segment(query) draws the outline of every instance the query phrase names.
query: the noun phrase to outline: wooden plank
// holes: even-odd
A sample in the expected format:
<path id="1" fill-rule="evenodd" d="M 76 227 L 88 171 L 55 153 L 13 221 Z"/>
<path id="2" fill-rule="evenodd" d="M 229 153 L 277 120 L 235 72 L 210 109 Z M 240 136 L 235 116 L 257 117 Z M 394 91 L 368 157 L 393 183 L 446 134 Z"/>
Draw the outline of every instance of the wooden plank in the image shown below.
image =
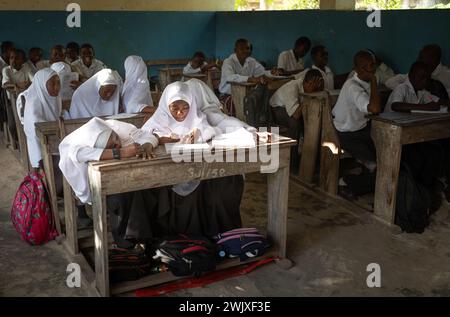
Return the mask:
<path id="1" fill-rule="evenodd" d="M 325 98 L 328 99 L 328 95 L 317 97 L 305 95 L 302 102 L 303 106 L 304 136 L 304 141 L 301 153 L 301 158 L 299 172 L 299 178 L 308 183 L 312 182 L 315 170 L 320 140 L 322 124 L 322 109 Z"/>
<path id="2" fill-rule="evenodd" d="M 172 65 L 185 65 L 191 60 L 188 58 L 180 58 L 178 59 L 170 59 L 152 60 L 148 60 L 145 62 L 147 66 L 156 66 L 167 65 L 165 66 Z"/>
<path id="3" fill-rule="evenodd" d="M 430 141 L 439 139 L 448 138 L 450 137 L 450 117 L 448 117 L 447 120 L 442 120 L 417 124 L 413 126 L 413 125 L 402 126 L 402 134 L 401 143 L 404 144 L 418 143 L 426 141 Z"/>
<path id="4" fill-rule="evenodd" d="M 278 169 L 275 173 L 269 174 L 267 178 L 268 186 L 268 216 L 267 233 L 268 239 L 272 242 L 279 257 L 284 259 L 286 256 L 286 246 L 287 224 L 288 201 L 289 183 L 289 167 L 286 166 Z M 280 161 L 283 160 L 289 164 L 290 149 L 284 149 L 280 153 Z"/>
<path id="5" fill-rule="evenodd" d="M 378 115 L 372 115 L 368 117 L 374 121 L 381 121 L 389 123 L 395 125 L 404 127 L 405 126 L 412 126 L 416 125 L 450 120 L 450 113 L 429 114 L 419 113 L 412 113 L 396 112 L 392 112 L 382 113 Z"/>
<path id="6" fill-rule="evenodd" d="M 96 283 L 96 287 L 100 294 L 107 297 L 110 295 L 109 278 L 108 248 L 107 213 L 106 197 L 102 191 L 101 173 L 90 168 L 89 170 L 90 188 L 93 202 L 94 228 L 95 250 L 95 261 Z"/>
<path id="7" fill-rule="evenodd" d="M 322 126 L 320 158 L 320 169 L 319 182 L 320 188 L 329 194 L 335 196 L 337 195 L 338 191 L 339 168 L 341 148 L 339 138 L 333 123 L 332 112 L 332 100 L 328 100 L 323 104 L 322 119 Z"/>
<path id="8" fill-rule="evenodd" d="M 64 177 L 63 181 L 64 195 L 65 226 L 66 244 L 71 255 L 79 254 L 78 234 L 78 230 L 77 223 L 78 214 L 75 206 L 75 201 L 73 197 L 72 190 L 65 177 Z"/>
<path id="9" fill-rule="evenodd" d="M 165 272 L 147 276 L 135 281 L 131 281 L 119 283 L 111 284 L 111 294 L 114 295 L 120 294 L 136 290 L 158 285 L 192 277 L 192 276 L 177 277 L 170 272 Z M 241 261 L 238 259 L 229 259 L 225 260 L 217 265 L 216 271 L 223 270 L 233 267 L 245 265 L 251 263 L 272 257 L 277 255 L 277 253 L 271 250 L 270 250 L 262 256 L 248 259 L 249 260 Z"/>
<path id="10" fill-rule="evenodd" d="M 30 167 L 28 155 L 28 151 L 26 137 L 22 123 L 20 121 L 18 111 L 17 113 L 16 97 L 12 95 L 11 102 L 12 112 L 13 112 L 16 129 L 19 143 L 19 148 L 21 161 L 22 165 L 27 172 L 31 171 L 30 170 Z"/>
<path id="11" fill-rule="evenodd" d="M 231 93 L 236 113 L 236 118 L 237 118 L 242 121 L 246 122 L 246 117 L 244 111 L 244 99 L 248 92 L 251 88 L 256 86 L 255 84 L 249 83 L 230 83 L 231 85 Z"/>
<path id="12" fill-rule="evenodd" d="M 377 169 L 375 193 L 374 210 L 375 215 L 376 215 L 390 224 L 394 223 L 395 216 L 396 198 L 397 187 L 400 164 L 402 148 L 401 141 L 402 128 L 382 121 L 373 121 L 372 126 L 371 135 L 376 148 L 377 160 Z"/>

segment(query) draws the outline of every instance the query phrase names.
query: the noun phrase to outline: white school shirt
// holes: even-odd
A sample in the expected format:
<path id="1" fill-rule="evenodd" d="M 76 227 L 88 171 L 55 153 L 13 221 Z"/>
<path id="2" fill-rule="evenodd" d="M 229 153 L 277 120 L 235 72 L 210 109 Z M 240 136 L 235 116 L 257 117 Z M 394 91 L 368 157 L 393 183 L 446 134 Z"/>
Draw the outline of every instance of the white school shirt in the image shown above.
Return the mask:
<path id="1" fill-rule="evenodd" d="M 186 75 L 193 74 L 197 74 L 201 72 L 201 67 L 195 68 L 193 68 L 190 62 L 183 68 L 183 74 L 188 74 Z M 206 61 L 201 65 L 204 66 L 208 64 Z"/>
<path id="2" fill-rule="evenodd" d="M 29 68 L 25 63 L 21 68 L 20 70 L 17 70 L 10 66 L 5 67 L 2 72 L 2 85 L 3 85 L 8 82 L 9 82 L 16 85 L 23 82 L 27 81 L 32 82 L 34 76 Z M 11 99 L 11 95 L 9 91 L 7 91 L 8 98 Z"/>
<path id="3" fill-rule="evenodd" d="M 450 68 L 440 63 L 435 69 L 431 75 L 432 79 L 434 79 L 440 81 L 445 87 L 449 95 L 450 95 Z"/>
<path id="4" fill-rule="evenodd" d="M 86 77 L 88 79 L 92 77 L 94 75 L 101 70 L 106 68 L 105 64 L 101 61 L 97 59 L 94 58 L 90 67 L 88 67 L 82 62 L 82 58 L 75 61 L 71 64 L 76 72 L 77 72 L 82 76 Z"/>
<path id="5" fill-rule="evenodd" d="M 8 66 L 9 66 L 9 64 L 5 62 L 3 58 L 0 56 L 0 71 L 3 71 L 4 68 Z"/>
<path id="6" fill-rule="evenodd" d="M 335 106 L 334 107 L 332 113 L 334 118 L 333 121 L 336 129 L 341 132 L 354 132 L 363 129 L 367 124 L 368 120 L 365 116 L 369 113 L 367 107 L 370 100 L 370 83 L 364 81 L 358 78 L 357 73 L 351 78 L 346 81 L 342 88 Z"/>
<path id="7" fill-rule="evenodd" d="M 317 70 L 320 71 L 321 74 L 324 80 L 324 89 L 330 90 L 334 90 L 334 74 L 328 66 L 325 66 L 325 72 L 317 66 L 313 65 L 312 68 Z"/>
<path id="8" fill-rule="evenodd" d="M 222 67 L 221 80 L 219 87 L 219 91 L 223 94 L 231 94 L 231 86 L 228 82 L 237 82 L 242 83 L 247 82 L 249 77 L 258 77 L 264 75 L 271 76 L 270 71 L 266 71 L 264 67 L 255 59 L 251 57 L 249 57 L 245 60 L 244 65 L 241 65 L 236 55 L 237 54 L 231 54 L 228 58 L 224 60 Z"/>
<path id="9" fill-rule="evenodd" d="M 435 102 L 439 100 L 439 98 L 433 95 L 429 92 L 425 90 L 421 90 L 416 93 L 409 79 L 406 79 L 406 81 L 395 88 L 390 95 L 385 108 L 383 112 L 392 112 L 392 104 L 397 102 L 401 102 L 415 104 L 425 104 L 431 102 Z"/>
<path id="10" fill-rule="evenodd" d="M 284 51 L 283 52 L 279 54 L 278 61 L 278 68 L 282 68 L 286 71 L 303 70 L 304 68 L 304 62 L 303 58 L 299 58 L 298 61 L 295 56 L 294 52 L 292 49 Z"/>
<path id="11" fill-rule="evenodd" d="M 304 77 L 291 81 L 285 84 L 278 89 L 271 98 L 269 102 L 272 107 L 281 107 L 285 108 L 289 116 L 292 116 L 300 105 L 299 94 L 304 92 L 303 87 L 303 83 Z"/>

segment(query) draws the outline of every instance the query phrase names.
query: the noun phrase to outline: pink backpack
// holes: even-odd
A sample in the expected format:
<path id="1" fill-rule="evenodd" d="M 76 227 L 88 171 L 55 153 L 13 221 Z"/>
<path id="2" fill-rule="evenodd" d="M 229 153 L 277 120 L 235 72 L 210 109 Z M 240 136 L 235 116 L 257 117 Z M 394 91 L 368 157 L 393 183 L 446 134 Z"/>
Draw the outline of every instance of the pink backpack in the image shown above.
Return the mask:
<path id="1" fill-rule="evenodd" d="M 11 211 L 11 219 L 13 224 L 23 240 L 32 245 L 39 245 L 52 240 L 58 235 L 55 226 L 47 194 L 43 180 L 44 176 L 35 172 L 33 172 L 26 176 L 24 180 L 19 187 L 14 199 Z"/>

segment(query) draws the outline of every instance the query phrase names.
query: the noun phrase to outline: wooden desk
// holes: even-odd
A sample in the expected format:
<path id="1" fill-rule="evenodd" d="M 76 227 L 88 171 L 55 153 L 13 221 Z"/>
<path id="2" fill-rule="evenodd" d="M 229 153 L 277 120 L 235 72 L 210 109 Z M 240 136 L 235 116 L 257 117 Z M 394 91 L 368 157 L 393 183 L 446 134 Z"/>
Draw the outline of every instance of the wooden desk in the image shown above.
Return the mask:
<path id="1" fill-rule="evenodd" d="M 108 249 L 108 236 L 106 206 L 106 195 L 115 194 L 177 184 L 193 179 L 202 180 L 241 174 L 259 172 L 261 167 L 268 164 L 261 162 L 259 155 L 256 162 L 211 162 L 205 158 L 202 162 L 192 162 L 174 163 L 170 156 L 166 155 L 150 160 L 134 159 L 123 161 L 95 162 L 89 163 L 88 171 L 93 203 L 95 242 L 95 265 L 96 287 L 102 296 L 108 296 L 112 293 L 122 292 L 170 281 L 175 277 L 169 272 L 146 277 L 138 281 L 115 285 L 110 291 L 109 278 Z M 268 146 L 271 150 L 276 145 L 279 149 L 279 169 L 268 175 L 268 224 L 267 231 L 268 239 L 273 243 L 274 253 L 283 259 L 286 255 L 286 231 L 289 176 L 290 147 L 297 143 L 292 140 L 284 137 L 285 141 L 274 143 Z M 236 153 L 232 150 L 218 152 L 225 156 Z M 243 264 L 235 260 L 233 264 Z M 219 176 L 217 171 L 221 171 Z"/>
<path id="2" fill-rule="evenodd" d="M 176 81 L 180 81 L 182 79 L 183 73 L 183 68 L 163 68 L 159 69 L 159 80 L 162 92 L 166 87 L 168 85 Z"/>
<path id="3" fill-rule="evenodd" d="M 39 138 L 41 149 L 44 169 L 46 176 L 52 210 L 55 215 L 55 220 L 58 233 L 62 234 L 61 227 L 61 221 L 59 216 L 56 189 L 56 183 L 54 177 L 54 172 L 55 168 L 53 164 L 52 154 L 58 155 L 59 151 L 58 147 L 60 142 L 60 130 L 58 122 L 54 121 L 55 122 L 41 122 L 35 124 L 37 137 Z M 67 120 L 65 122 L 66 130 L 70 133 L 77 129 L 90 120 L 92 118 L 85 118 L 81 119 Z M 119 120 L 133 124 L 139 128 L 143 125 L 144 115 L 140 114 L 134 117 Z"/>
<path id="4" fill-rule="evenodd" d="M 377 170 L 374 209 L 374 214 L 389 224 L 393 224 L 395 219 L 396 196 L 402 148 L 402 145 L 434 140 L 450 137 L 450 114 L 413 114 L 394 112 L 389 113 L 383 113 L 377 116 L 369 116 L 372 120 L 371 135 L 376 147 L 377 157 Z"/>
<path id="5" fill-rule="evenodd" d="M 231 88 L 231 93 L 236 112 L 236 117 L 240 120 L 246 122 L 246 117 L 244 111 L 244 99 L 247 94 L 250 90 L 252 88 L 256 86 L 256 84 L 246 82 L 244 83 L 230 82 Z M 285 79 L 270 79 L 267 84 L 270 94 L 272 94 L 283 85 L 292 80 L 294 78 L 289 78 Z"/>
<path id="6" fill-rule="evenodd" d="M 192 79 L 197 79 L 201 80 L 207 84 L 209 88 L 214 91 L 215 89 L 214 81 L 218 79 L 220 80 L 220 76 L 221 72 L 220 69 L 211 69 L 207 71 L 205 72 L 207 73 L 189 74 L 183 74 L 184 80 L 185 81 Z"/>

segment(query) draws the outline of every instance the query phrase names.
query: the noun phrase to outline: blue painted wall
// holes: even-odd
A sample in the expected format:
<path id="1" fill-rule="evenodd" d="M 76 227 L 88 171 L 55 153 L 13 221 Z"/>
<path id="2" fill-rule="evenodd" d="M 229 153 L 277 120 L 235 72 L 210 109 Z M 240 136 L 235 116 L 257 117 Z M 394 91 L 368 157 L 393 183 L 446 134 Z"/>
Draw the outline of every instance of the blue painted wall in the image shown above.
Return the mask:
<path id="1" fill-rule="evenodd" d="M 194 51 L 203 50 L 208 56 L 227 57 L 233 50 L 234 41 L 240 37 L 250 38 L 254 45 L 254 56 L 270 65 L 276 64 L 277 57 L 280 51 L 290 48 L 297 37 L 301 35 L 308 35 L 315 44 L 321 43 L 327 46 L 330 54 L 330 66 L 336 73 L 348 71 L 352 66 L 352 56 L 360 48 L 372 48 L 398 72 L 406 72 L 423 44 L 431 42 L 439 43 L 443 50 L 445 63 L 450 65 L 450 10 L 427 10 L 383 11 L 381 19 L 382 27 L 370 29 L 366 25 L 367 12 L 319 11 L 239 12 L 97 12 L 87 11 L 82 13 L 82 27 L 70 29 L 66 25 L 67 12 L 59 11 L 0 11 L 0 20 L 2 24 L 0 31 L 0 41 L 9 39 L 15 42 L 16 46 L 27 50 L 32 46 L 41 46 L 47 53 L 54 44 L 65 44 L 70 41 L 90 42 L 95 46 L 97 56 L 111 67 L 123 74 L 123 59 L 130 54 L 139 54 L 145 59 L 182 58 L 191 56 Z"/>
<path id="2" fill-rule="evenodd" d="M 90 42 L 95 48 L 96 56 L 108 65 L 123 74 L 123 62 L 127 55 L 136 54 L 142 56 L 144 60 L 151 59 L 181 58 L 190 57 L 196 50 L 202 50 L 209 56 L 214 56 L 215 50 L 215 12 L 82 12 L 81 21 L 81 28 L 70 28 L 66 26 L 67 12 L 45 11 L 0 11 L 0 20 L 2 24 L 0 31 L 0 40 L 12 40 L 20 48 L 28 50 L 31 46 L 38 46 L 44 48 L 46 58 L 52 46 L 56 44 L 64 45 L 68 42 L 75 41 L 79 43 Z"/>
<path id="3" fill-rule="evenodd" d="M 450 10 L 415 10 L 381 11 L 381 28 L 367 28 L 366 19 L 369 13 L 361 11 L 348 12 L 344 11 L 307 11 L 243 12 L 217 12 L 216 17 L 217 38 L 216 43 L 216 57 L 223 58 L 228 56 L 232 53 L 235 39 L 242 37 L 250 39 L 254 47 L 254 57 L 275 66 L 280 51 L 291 48 L 298 37 L 304 35 L 309 36 L 314 44 L 322 44 L 328 47 L 329 55 L 329 62 L 331 69 L 337 73 L 346 72 L 352 68 L 352 57 L 359 49 L 370 48 L 389 64 L 398 72 L 407 72 L 411 64 L 416 58 L 421 46 L 427 43 L 439 43 L 443 51 L 443 59 L 446 64 L 450 64 Z M 307 64 L 310 65 L 309 54 Z"/>

